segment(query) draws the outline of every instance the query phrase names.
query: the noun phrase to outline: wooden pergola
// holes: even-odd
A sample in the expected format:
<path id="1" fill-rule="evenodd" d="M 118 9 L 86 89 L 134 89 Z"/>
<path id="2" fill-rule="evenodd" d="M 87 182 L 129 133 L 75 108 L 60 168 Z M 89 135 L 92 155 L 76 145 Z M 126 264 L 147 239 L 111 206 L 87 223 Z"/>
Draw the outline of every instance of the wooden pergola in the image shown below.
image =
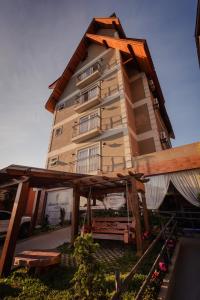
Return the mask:
<path id="1" fill-rule="evenodd" d="M 21 219 L 24 213 L 28 196 L 29 189 L 32 188 L 40 189 L 36 192 L 35 201 L 35 209 L 32 221 L 34 227 L 38 211 L 39 203 L 41 196 L 41 189 L 45 190 L 64 187 L 69 188 L 73 188 L 72 230 L 71 233 L 73 243 L 79 231 L 79 216 L 80 196 L 88 197 L 88 207 L 90 211 L 90 199 L 97 199 L 109 193 L 124 192 L 128 186 L 128 198 L 130 202 L 129 204 L 136 221 L 136 227 L 135 225 L 137 251 L 138 255 L 141 255 L 143 250 L 142 235 L 141 219 L 137 192 L 142 192 L 142 201 L 144 221 L 145 231 L 150 231 L 147 208 L 144 193 L 144 185 L 143 183 L 147 181 L 141 173 L 126 172 L 113 174 L 112 176 L 105 176 L 71 173 L 16 165 L 12 165 L 0 171 L 0 189 L 6 189 L 17 185 L 17 190 L 10 221 L 1 256 L 0 265 L 0 276 L 8 276 L 11 270 Z"/>

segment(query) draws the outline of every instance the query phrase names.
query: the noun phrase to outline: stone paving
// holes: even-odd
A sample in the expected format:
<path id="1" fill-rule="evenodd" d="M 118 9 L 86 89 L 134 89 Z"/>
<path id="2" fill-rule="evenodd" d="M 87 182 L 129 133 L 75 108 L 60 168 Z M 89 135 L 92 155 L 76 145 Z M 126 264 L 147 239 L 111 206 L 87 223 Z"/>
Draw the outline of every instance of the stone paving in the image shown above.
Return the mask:
<path id="1" fill-rule="evenodd" d="M 118 265 L 117 260 L 124 255 L 125 251 L 125 247 L 124 249 L 119 247 L 114 247 L 111 249 L 110 249 L 107 247 L 101 246 L 100 248 L 95 255 L 95 257 L 97 260 L 97 261 L 101 262 L 107 266 L 108 267 L 116 266 Z M 76 265 L 75 258 L 71 255 L 73 254 L 62 254 L 61 263 L 62 265 L 74 267 Z"/>

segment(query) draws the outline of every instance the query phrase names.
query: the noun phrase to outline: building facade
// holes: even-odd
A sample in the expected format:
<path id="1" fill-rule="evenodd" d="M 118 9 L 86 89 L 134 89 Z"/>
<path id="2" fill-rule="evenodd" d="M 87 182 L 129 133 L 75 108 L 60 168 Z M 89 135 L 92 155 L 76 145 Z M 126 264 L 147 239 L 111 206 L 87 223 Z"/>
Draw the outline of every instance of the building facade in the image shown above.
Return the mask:
<path id="1" fill-rule="evenodd" d="M 174 138 L 173 130 L 165 108 L 165 102 L 153 64 L 147 44 L 145 40 L 127 38 L 117 17 L 114 15 L 109 18 L 97 18 L 93 19 L 79 45 L 60 78 L 48 87 L 53 91 L 46 104 L 46 109 L 53 114 L 53 122 L 47 158 L 47 168 L 72 172 L 95 174 L 104 174 L 127 168 L 133 167 L 135 157 L 142 155 L 167 149 L 171 147 L 170 138 Z"/>

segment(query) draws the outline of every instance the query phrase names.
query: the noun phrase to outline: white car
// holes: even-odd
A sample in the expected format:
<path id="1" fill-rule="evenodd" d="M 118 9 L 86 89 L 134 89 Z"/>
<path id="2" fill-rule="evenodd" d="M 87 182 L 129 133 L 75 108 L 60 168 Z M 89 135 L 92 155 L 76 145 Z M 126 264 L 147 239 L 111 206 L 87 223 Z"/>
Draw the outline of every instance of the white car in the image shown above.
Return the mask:
<path id="1" fill-rule="evenodd" d="M 8 228 L 9 223 L 11 216 L 11 212 L 2 210 L 0 210 L 0 238 L 4 238 L 6 235 Z M 19 235 L 20 237 L 24 237 L 28 236 L 31 222 L 31 217 L 27 216 L 23 216 L 21 219 L 21 222 Z"/>

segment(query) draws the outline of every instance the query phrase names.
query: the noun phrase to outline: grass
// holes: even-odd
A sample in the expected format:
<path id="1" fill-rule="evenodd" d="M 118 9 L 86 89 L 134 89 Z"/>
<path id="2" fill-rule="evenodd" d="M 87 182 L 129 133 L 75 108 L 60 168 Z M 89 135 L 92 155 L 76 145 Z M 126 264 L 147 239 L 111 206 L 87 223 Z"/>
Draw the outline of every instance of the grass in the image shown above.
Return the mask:
<path id="1" fill-rule="evenodd" d="M 75 267 L 65 267 L 59 266 L 48 270 L 42 274 L 35 276 L 29 274 L 27 269 L 23 268 L 13 271 L 9 277 L 0 279 L 0 300 L 5 299 L 3 300 L 20 299 L 25 300 L 30 299 L 41 300 L 45 299 L 49 300 L 53 299 L 57 300 L 66 299 L 70 299 L 69 294 L 70 282 L 75 271 Z M 109 265 L 104 264 L 104 268 L 106 273 L 106 285 L 108 292 L 111 296 L 115 289 L 115 271 L 120 270 L 121 276 L 123 280 L 138 259 L 133 246 L 126 246 L 123 256 L 117 258 L 113 264 Z M 157 247 L 152 254 L 138 271 L 131 282 L 129 288 L 123 296 L 122 299 L 126 300 L 133 299 L 136 293 L 141 285 L 147 274 L 160 247 Z M 117 242 L 105 241 L 107 242 L 100 242 L 100 246 L 111 249 L 114 246 L 123 247 L 125 246 Z M 73 248 L 69 247 L 69 244 L 64 244 L 57 248 L 62 252 L 69 255 L 73 255 Z M 148 300 L 152 298 L 144 298 Z"/>
<path id="2" fill-rule="evenodd" d="M 51 269 L 51 271 L 35 276 L 31 276 L 26 268 L 21 268 L 12 272 L 12 273 L 8 278 L 4 279 L 4 278 L 0 279 L 0 299 L 23 299 L 21 300 L 32 299 L 40 300 L 47 299 L 67 299 L 68 293 L 69 283 L 73 276 L 73 271 L 67 267 L 59 267 L 61 266 Z"/>

